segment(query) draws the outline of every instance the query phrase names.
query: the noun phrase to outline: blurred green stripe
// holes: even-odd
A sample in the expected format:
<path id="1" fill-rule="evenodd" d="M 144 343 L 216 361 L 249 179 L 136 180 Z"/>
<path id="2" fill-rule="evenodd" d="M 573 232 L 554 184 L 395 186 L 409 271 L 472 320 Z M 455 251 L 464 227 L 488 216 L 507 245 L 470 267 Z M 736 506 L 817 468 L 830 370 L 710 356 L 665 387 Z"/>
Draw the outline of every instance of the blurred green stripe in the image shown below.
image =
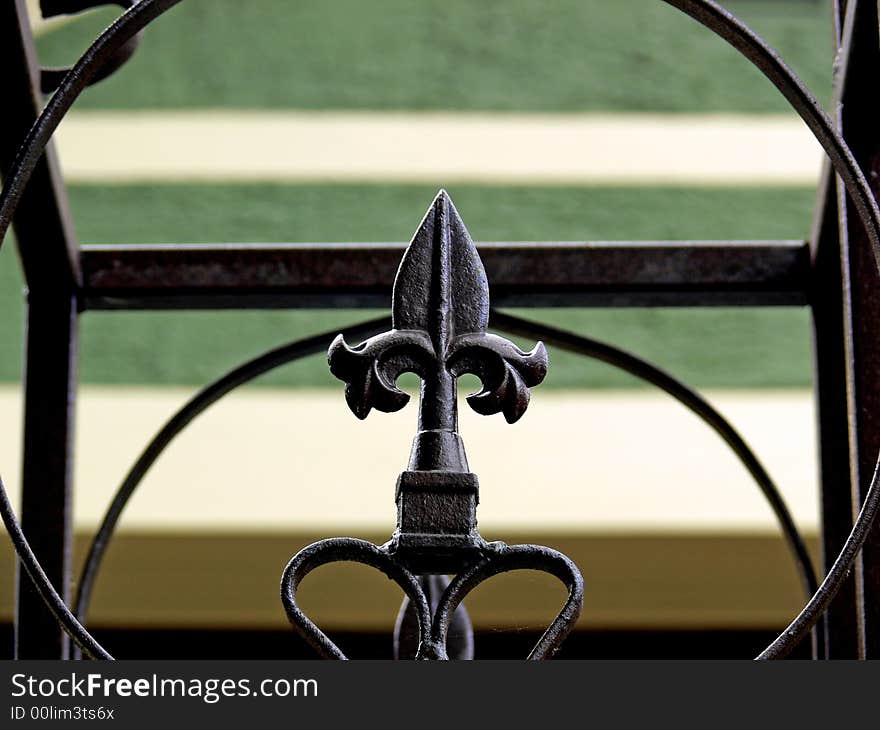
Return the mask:
<path id="1" fill-rule="evenodd" d="M 293 241 L 407 241 L 438 188 L 426 185 L 376 184 L 244 184 L 77 185 L 72 188 L 72 205 L 80 240 L 91 243 L 161 243 Z M 476 241 L 676 239 L 795 239 L 807 236 L 812 214 L 813 190 L 805 188 L 606 187 L 548 187 L 453 185 L 447 187 Z"/>
<path id="2" fill-rule="evenodd" d="M 88 108 L 157 108 L 228 107 L 330 109 L 468 109 L 530 111 L 782 111 L 788 105 L 751 65 L 715 36 L 660 0 L 446 0 L 441 4 L 424 0 L 248 0 L 189 0 L 162 17 L 148 31 L 141 49 L 124 71 L 86 92 L 78 105 Z M 828 3 L 769 0 L 729 0 L 723 3 L 772 43 L 822 100 L 830 95 L 832 52 Z M 102 11 L 52 32 L 38 40 L 41 56 L 48 63 L 68 63 L 82 52 L 115 12 Z"/>

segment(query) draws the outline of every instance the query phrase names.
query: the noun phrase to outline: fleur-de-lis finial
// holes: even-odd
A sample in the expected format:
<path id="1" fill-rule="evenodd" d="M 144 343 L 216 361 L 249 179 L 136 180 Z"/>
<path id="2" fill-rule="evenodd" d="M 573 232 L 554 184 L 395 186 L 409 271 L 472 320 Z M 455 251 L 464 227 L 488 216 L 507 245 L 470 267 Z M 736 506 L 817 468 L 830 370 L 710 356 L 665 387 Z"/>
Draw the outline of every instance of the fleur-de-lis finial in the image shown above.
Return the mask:
<path id="1" fill-rule="evenodd" d="M 508 340 L 486 332 L 489 316 L 489 295 L 486 274 L 472 239 L 447 193 L 441 189 L 428 210 L 403 257 L 394 283 L 392 329 L 351 348 L 339 335 L 329 349 L 330 371 L 346 383 L 346 401 L 357 417 L 364 419 L 372 408 L 391 413 L 405 406 L 410 397 L 395 384 L 403 372 L 415 372 L 421 379 L 419 422 L 407 470 L 401 474 L 397 485 L 398 527 L 391 544 L 403 559 L 427 572 L 457 561 L 486 545 L 476 529 L 477 477 L 469 471 L 463 443 L 458 432 L 456 379 L 467 372 L 479 377 L 483 388 L 466 399 L 476 412 L 486 415 L 502 412 L 509 423 L 518 420 L 529 405 L 530 387 L 540 384 L 547 372 L 547 353 L 542 343 L 525 353 Z"/>
<path id="2" fill-rule="evenodd" d="M 339 336 L 328 351 L 331 372 L 346 383 L 346 400 L 357 417 L 365 418 L 372 408 L 387 412 L 397 411 L 407 404 L 409 396 L 395 385 L 402 372 L 415 372 L 422 380 L 419 430 L 424 442 L 432 441 L 435 463 L 422 461 L 415 447 L 410 469 L 464 471 L 468 470 L 459 438 L 447 435 L 457 433 L 456 379 L 467 372 L 479 376 L 484 388 L 466 398 L 473 410 L 485 415 L 501 412 L 511 424 L 520 418 L 529 404 L 529 388 L 539 384 L 547 372 L 547 353 L 541 342 L 530 352 L 524 352 L 505 339 L 488 333 L 489 295 L 485 270 L 470 236 L 447 193 L 441 189 L 428 210 L 403 257 L 393 288 L 393 329 L 352 348 Z"/>
<path id="3" fill-rule="evenodd" d="M 575 624 L 583 602 L 583 580 L 576 566 L 562 554 L 545 547 L 486 542 L 477 530 L 478 479 L 469 470 L 457 423 L 456 379 L 467 372 L 479 376 L 483 388 L 466 399 L 473 409 L 482 414 L 503 413 L 510 423 L 521 417 L 529 402 L 529 388 L 542 382 L 547 370 L 547 353 L 541 342 L 530 352 L 523 352 L 506 339 L 487 333 L 489 305 L 487 278 L 475 246 L 448 195 L 441 190 L 428 210 L 403 257 L 394 283 L 392 329 L 351 348 L 339 335 L 329 349 L 330 371 L 346 383 L 346 402 L 358 418 L 366 418 L 372 408 L 388 412 L 403 409 L 410 397 L 395 384 L 403 372 L 415 372 L 421 379 L 419 423 L 408 466 L 399 476 L 396 489 L 397 527 L 388 543 L 380 546 L 352 538 L 332 538 L 309 545 L 292 558 L 282 575 L 281 598 L 291 624 L 325 658 L 345 658 L 344 654 L 304 613 L 296 601 L 299 585 L 312 570 L 331 562 L 352 561 L 375 567 L 399 585 L 407 596 L 397 628 L 409 626 L 410 652 L 420 659 L 448 659 L 447 636 L 454 615 L 462 626 L 470 625 L 459 603 L 478 583 L 509 570 L 530 569 L 548 572 L 568 586 L 569 598 L 529 655 L 530 660 L 550 657 Z M 451 583 L 430 580 L 432 575 L 459 574 Z M 453 655 L 467 655 L 464 642 Z"/>

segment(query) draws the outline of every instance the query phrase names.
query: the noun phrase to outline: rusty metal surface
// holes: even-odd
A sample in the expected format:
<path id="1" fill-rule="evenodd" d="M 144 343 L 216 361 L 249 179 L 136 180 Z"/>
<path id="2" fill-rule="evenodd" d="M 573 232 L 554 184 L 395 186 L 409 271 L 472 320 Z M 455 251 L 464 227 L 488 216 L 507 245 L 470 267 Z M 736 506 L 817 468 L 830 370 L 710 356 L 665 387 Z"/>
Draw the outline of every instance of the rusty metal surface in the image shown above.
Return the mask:
<path id="1" fill-rule="evenodd" d="M 809 247 L 804 241 L 641 242 L 483 243 L 476 245 L 486 268 L 495 306 L 658 306 L 805 305 L 810 279 Z M 294 244 L 83 246 L 83 305 L 90 309 L 231 308 L 252 307 L 390 307 L 392 284 L 405 244 Z"/>

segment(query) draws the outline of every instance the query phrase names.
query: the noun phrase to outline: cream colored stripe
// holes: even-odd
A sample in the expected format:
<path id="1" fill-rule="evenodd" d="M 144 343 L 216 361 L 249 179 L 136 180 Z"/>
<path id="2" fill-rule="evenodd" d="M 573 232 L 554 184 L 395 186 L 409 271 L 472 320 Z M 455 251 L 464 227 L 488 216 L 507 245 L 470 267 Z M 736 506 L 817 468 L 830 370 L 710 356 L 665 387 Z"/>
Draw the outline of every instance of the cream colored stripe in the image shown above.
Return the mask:
<path id="1" fill-rule="evenodd" d="M 586 393 L 537 390 L 527 414 L 513 427 L 462 408 L 461 428 L 472 467 L 481 481 L 480 525 L 487 537 L 500 539 L 509 529 L 573 534 L 588 532 L 750 532 L 775 530 L 772 514 L 748 476 L 712 431 L 660 393 L 637 391 Z M 317 391 L 251 388 L 227 397 L 186 430 L 151 471 L 124 517 L 125 528 L 150 531 L 327 531 L 354 530 L 390 534 L 395 518 L 393 495 L 396 476 L 405 466 L 415 424 L 415 406 L 394 414 L 374 413 L 362 423 L 348 411 L 340 390 Z M 76 524 L 83 529 L 95 524 L 121 478 L 154 432 L 194 390 L 185 388 L 84 386 L 80 393 L 76 440 Z M 789 500 L 800 524 L 813 529 L 818 523 L 812 398 L 809 392 L 722 391 L 708 393 L 753 444 Z M 14 491 L 19 480 L 19 389 L 3 385 L 0 396 L 0 467 L 5 481 Z"/>
<path id="2" fill-rule="evenodd" d="M 529 184 L 694 185 L 767 186 L 816 184 L 821 156 L 819 147 L 799 119 L 783 116 L 594 114 L 538 114 L 218 111 L 123 112 L 94 112 L 74 114 L 59 130 L 62 165 L 69 180 L 77 182 L 266 181 L 289 182 L 385 182 L 439 184 L 466 183 Z"/>

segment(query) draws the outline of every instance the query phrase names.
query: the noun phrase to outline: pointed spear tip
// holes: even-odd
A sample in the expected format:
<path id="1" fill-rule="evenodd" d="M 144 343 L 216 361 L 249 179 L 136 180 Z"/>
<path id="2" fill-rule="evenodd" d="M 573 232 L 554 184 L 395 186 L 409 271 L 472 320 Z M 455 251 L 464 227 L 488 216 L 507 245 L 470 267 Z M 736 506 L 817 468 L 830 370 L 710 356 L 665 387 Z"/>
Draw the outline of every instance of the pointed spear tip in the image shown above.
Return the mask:
<path id="1" fill-rule="evenodd" d="M 448 193 L 444 188 L 441 188 L 436 195 L 432 204 L 431 208 L 437 208 L 442 207 L 447 208 L 453 207 L 452 204 L 451 198 Z"/>

